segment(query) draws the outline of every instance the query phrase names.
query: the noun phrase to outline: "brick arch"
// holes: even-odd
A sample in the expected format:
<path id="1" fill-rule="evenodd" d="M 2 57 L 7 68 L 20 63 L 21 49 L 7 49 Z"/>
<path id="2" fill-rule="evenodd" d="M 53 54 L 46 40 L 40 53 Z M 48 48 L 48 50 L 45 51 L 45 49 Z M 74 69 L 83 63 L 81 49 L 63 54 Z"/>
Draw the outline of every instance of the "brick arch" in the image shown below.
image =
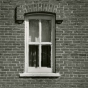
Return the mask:
<path id="1" fill-rule="evenodd" d="M 57 11 L 58 5 L 55 5 L 47 3 L 37 3 L 35 4 L 31 4 L 25 5 L 21 5 L 17 7 L 17 20 L 24 20 L 24 15 L 25 13 L 34 12 L 40 12 L 38 11 L 42 12 L 40 11 L 45 12 L 49 12 L 56 13 Z"/>

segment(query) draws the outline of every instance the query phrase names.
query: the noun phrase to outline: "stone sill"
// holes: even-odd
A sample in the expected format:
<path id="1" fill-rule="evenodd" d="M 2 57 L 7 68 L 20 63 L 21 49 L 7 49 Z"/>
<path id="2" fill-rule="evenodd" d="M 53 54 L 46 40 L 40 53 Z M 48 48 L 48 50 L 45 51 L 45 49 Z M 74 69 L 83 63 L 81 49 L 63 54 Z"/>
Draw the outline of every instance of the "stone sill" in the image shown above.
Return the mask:
<path id="1" fill-rule="evenodd" d="M 19 73 L 20 77 L 57 77 L 62 76 L 58 73 L 20 73 L 20 75 Z"/>

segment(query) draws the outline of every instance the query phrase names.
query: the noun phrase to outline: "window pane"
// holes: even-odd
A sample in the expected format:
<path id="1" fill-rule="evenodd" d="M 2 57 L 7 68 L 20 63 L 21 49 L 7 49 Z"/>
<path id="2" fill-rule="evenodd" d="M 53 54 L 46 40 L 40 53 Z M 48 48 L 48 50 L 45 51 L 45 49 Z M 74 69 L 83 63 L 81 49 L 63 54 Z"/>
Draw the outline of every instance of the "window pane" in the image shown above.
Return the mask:
<path id="1" fill-rule="evenodd" d="M 44 67 L 51 67 L 51 45 L 42 45 L 42 53 L 41 66 Z"/>
<path id="2" fill-rule="evenodd" d="M 29 45 L 29 66 L 32 67 L 38 67 L 39 65 L 39 49 L 38 45 Z"/>
<path id="3" fill-rule="evenodd" d="M 49 20 L 41 20 L 42 24 L 42 42 L 51 42 L 51 21 Z"/>
<path id="4" fill-rule="evenodd" d="M 32 42 L 38 42 L 39 40 L 39 20 L 37 20 L 31 19 L 33 20 L 29 20 L 29 41 Z"/>

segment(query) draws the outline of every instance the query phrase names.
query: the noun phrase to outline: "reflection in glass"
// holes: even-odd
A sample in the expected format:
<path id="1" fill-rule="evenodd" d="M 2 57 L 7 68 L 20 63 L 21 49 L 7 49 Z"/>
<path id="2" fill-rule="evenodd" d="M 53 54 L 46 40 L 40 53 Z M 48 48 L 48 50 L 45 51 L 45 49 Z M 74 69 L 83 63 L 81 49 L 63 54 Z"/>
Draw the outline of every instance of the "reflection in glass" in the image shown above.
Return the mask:
<path id="1" fill-rule="evenodd" d="M 29 45 L 29 66 L 32 67 L 38 67 L 39 65 L 39 50 L 38 45 Z"/>
<path id="2" fill-rule="evenodd" d="M 49 20 L 41 20 L 42 26 L 42 42 L 51 42 L 51 21 Z"/>
<path id="3" fill-rule="evenodd" d="M 42 53 L 41 66 L 44 67 L 50 67 L 51 65 L 51 45 L 42 45 Z"/>
<path id="4" fill-rule="evenodd" d="M 39 20 L 31 19 L 33 20 L 29 20 L 29 41 L 32 42 L 38 42 L 39 40 Z"/>

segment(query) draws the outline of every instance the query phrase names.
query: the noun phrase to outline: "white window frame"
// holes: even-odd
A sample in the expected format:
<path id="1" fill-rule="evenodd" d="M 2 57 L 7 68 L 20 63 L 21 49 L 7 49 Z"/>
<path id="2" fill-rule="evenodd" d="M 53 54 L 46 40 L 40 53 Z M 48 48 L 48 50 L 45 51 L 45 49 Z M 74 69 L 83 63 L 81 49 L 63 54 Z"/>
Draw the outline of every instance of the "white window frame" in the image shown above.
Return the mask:
<path id="1" fill-rule="evenodd" d="M 38 15 L 34 15 L 28 16 L 30 15 L 25 16 L 25 58 L 24 73 L 19 75 L 23 77 L 26 76 L 47 76 L 51 77 L 51 76 L 55 77 L 56 76 L 60 76 L 60 74 L 59 73 L 55 73 L 55 16 L 50 14 L 47 15 L 43 14 L 42 15 L 40 14 Z M 29 52 L 28 53 L 29 49 L 28 51 L 29 47 L 28 49 L 29 43 L 30 45 L 35 44 L 35 45 L 39 44 L 40 43 L 35 42 L 29 42 L 29 38 L 28 40 L 29 34 L 29 29 L 30 31 L 29 26 L 30 26 L 29 23 L 29 19 L 39 19 L 39 33 L 40 35 L 38 35 L 41 36 L 41 30 L 42 25 L 41 24 L 41 19 L 46 19 L 51 20 L 51 32 L 52 30 L 51 35 L 51 42 L 43 42 L 41 43 L 41 41 L 39 46 L 40 46 L 39 49 L 41 46 L 41 44 L 43 44 L 51 45 L 51 68 L 41 67 L 40 63 L 41 65 L 41 54 L 40 54 L 39 59 L 39 68 L 33 67 L 29 67 L 29 63 L 28 65 L 29 59 L 29 54 L 28 56 Z M 41 53 L 41 48 L 39 52 L 39 53 Z M 40 41 L 41 39 L 41 37 L 40 37 Z"/>

